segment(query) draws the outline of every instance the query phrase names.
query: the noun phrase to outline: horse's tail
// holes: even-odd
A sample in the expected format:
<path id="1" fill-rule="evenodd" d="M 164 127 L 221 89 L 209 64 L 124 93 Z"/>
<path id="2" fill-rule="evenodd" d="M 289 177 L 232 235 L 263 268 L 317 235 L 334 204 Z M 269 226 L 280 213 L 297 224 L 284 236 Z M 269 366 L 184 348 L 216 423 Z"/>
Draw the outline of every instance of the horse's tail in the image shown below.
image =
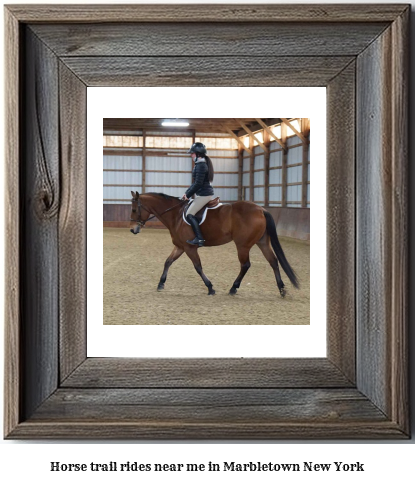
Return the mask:
<path id="1" fill-rule="evenodd" d="M 271 214 L 264 210 L 264 214 L 266 221 L 266 230 L 270 238 L 272 247 L 275 253 L 277 258 L 288 277 L 295 288 L 299 288 L 299 284 L 298 279 L 294 271 L 291 267 L 286 258 L 282 248 L 279 241 L 277 234 L 275 222 Z"/>

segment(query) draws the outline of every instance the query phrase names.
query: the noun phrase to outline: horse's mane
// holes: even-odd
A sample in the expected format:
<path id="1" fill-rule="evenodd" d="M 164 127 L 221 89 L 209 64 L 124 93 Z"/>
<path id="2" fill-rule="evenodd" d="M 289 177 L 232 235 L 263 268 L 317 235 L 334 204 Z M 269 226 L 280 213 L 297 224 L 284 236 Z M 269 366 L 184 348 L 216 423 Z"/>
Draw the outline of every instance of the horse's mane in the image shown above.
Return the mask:
<path id="1" fill-rule="evenodd" d="M 181 200 L 179 199 L 181 198 L 172 196 L 162 193 L 150 192 L 145 194 L 150 195 L 152 195 L 159 196 L 167 200 Z"/>

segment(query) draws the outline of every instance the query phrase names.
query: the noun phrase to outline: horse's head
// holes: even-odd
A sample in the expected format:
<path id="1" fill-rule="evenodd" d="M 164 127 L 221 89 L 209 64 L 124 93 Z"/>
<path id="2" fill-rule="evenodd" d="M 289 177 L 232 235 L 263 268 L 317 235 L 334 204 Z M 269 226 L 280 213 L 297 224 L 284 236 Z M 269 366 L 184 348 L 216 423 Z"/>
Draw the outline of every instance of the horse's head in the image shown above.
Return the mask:
<path id="1" fill-rule="evenodd" d="M 130 220 L 131 224 L 130 227 L 130 231 L 134 234 L 139 233 L 141 229 L 150 216 L 150 212 L 143 206 L 139 198 L 139 193 L 131 191 L 132 197 L 132 207 Z"/>

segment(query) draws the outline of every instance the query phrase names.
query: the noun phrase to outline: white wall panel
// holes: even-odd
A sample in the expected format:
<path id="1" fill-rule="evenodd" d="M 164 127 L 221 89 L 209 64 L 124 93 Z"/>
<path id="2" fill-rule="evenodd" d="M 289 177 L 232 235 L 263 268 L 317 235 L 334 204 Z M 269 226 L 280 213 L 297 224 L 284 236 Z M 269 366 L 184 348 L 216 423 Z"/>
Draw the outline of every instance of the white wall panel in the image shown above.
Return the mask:
<path id="1" fill-rule="evenodd" d="M 275 141 L 272 141 L 270 144 L 270 150 L 282 149 L 280 145 L 280 144 Z"/>
<path id="2" fill-rule="evenodd" d="M 136 155 L 132 156 L 116 155 L 103 155 L 103 169 L 129 169 L 142 170 L 142 157 Z"/>
<path id="3" fill-rule="evenodd" d="M 264 188 L 254 188 L 254 199 L 255 203 L 264 202 L 264 194 L 265 196 Z M 263 203 L 260 204 L 263 205 Z"/>
<path id="4" fill-rule="evenodd" d="M 131 198 L 130 199 L 127 201 L 122 201 L 110 200 L 102 202 L 105 204 L 117 204 L 126 205 L 130 206 L 131 204 Z M 131 196 L 130 194 L 130 198 Z"/>
<path id="5" fill-rule="evenodd" d="M 287 189 L 287 201 L 300 201 L 301 203 L 301 197 L 302 193 L 301 192 L 302 188 L 301 185 L 296 185 L 294 186 L 288 186 Z M 290 204 L 288 204 L 288 206 L 293 206 Z"/>
<path id="6" fill-rule="evenodd" d="M 162 148 L 156 147 L 157 148 L 150 147 L 146 147 L 146 152 L 147 156 L 162 157 L 180 156 L 182 159 L 191 160 L 190 154 L 187 154 L 187 149 L 183 148 L 167 147 Z"/>
<path id="7" fill-rule="evenodd" d="M 259 171 L 254 173 L 254 185 L 263 185 L 264 183 L 264 171 Z"/>
<path id="8" fill-rule="evenodd" d="M 277 151 L 279 152 L 270 153 L 270 167 L 273 167 L 278 166 L 278 167 L 282 166 L 282 151 Z"/>
<path id="9" fill-rule="evenodd" d="M 146 135 L 146 148 L 160 148 L 168 150 L 171 149 L 181 149 L 183 153 L 188 150 L 192 145 L 192 138 L 187 136 L 168 136 Z"/>
<path id="10" fill-rule="evenodd" d="M 294 183 L 301 182 L 302 180 L 302 166 L 296 166 L 294 167 L 288 167 L 287 170 L 287 182 L 290 183 Z"/>
<path id="11" fill-rule="evenodd" d="M 217 158 L 219 159 L 214 159 L 212 160 L 213 166 L 215 171 L 233 171 L 238 174 L 239 166 L 239 160 L 237 159 L 225 159 Z"/>
<path id="12" fill-rule="evenodd" d="M 254 169 L 263 169 L 264 167 L 264 155 L 259 155 L 261 156 L 256 156 L 254 162 Z"/>
<path id="13" fill-rule="evenodd" d="M 218 186 L 233 186 L 237 187 L 238 185 L 238 175 L 236 174 L 215 174 L 214 180 L 213 182 L 213 186 L 217 185 Z"/>
<path id="14" fill-rule="evenodd" d="M 238 199 L 238 189 L 224 189 L 224 197 L 223 199 L 227 201 L 237 201 Z"/>
<path id="15" fill-rule="evenodd" d="M 228 135 L 222 132 L 220 133 L 208 133 L 196 132 L 195 137 L 196 139 L 204 137 L 216 137 L 223 138 L 224 135 Z M 229 137 L 231 137 L 230 135 Z"/>
<path id="16" fill-rule="evenodd" d="M 170 132 L 162 131 L 155 131 L 151 130 L 146 132 L 152 136 L 176 137 L 192 137 L 192 132 L 183 130 L 184 131 L 174 131 Z"/>
<path id="17" fill-rule="evenodd" d="M 131 191 L 137 191 L 141 194 L 141 185 L 136 187 L 103 187 L 103 199 L 112 199 L 114 200 L 125 199 L 131 200 Z"/>
<path id="18" fill-rule="evenodd" d="M 282 174 L 282 170 L 280 169 L 274 169 L 269 171 L 269 183 L 272 184 L 281 184 Z"/>
<path id="19" fill-rule="evenodd" d="M 146 155 L 146 169 L 149 170 L 153 169 L 154 170 L 187 171 L 192 172 L 192 164 L 191 159 L 165 156 L 166 157 L 159 157 Z"/>
<path id="20" fill-rule="evenodd" d="M 146 171 L 146 187 L 150 185 L 154 186 L 161 185 L 185 185 L 190 186 L 191 182 L 191 173 L 172 173 L 156 172 Z"/>
<path id="21" fill-rule="evenodd" d="M 168 156 L 153 156 L 147 153 L 146 160 L 146 192 L 158 192 L 180 197 L 191 183 L 191 175 L 192 165 L 191 158 Z M 137 155 L 128 156 L 120 155 L 104 155 L 103 160 L 103 168 L 113 170 L 121 169 L 136 170 L 132 172 L 104 171 L 104 184 L 115 185 L 130 184 L 136 187 L 104 187 L 104 198 L 109 199 L 115 203 L 120 199 L 126 199 L 128 204 L 131 197 L 130 190 L 141 191 L 142 177 L 141 173 L 142 165 L 142 157 Z M 216 173 L 213 184 L 216 194 L 226 201 L 236 201 L 238 194 L 238 179 L 239 159 L 237 150 L 209 149 L 209 155 L 212 159 Z M 302 147 L 291 148 L 294 145 L 301 144 L 301 140 L 296 136 L 286 138 L 289 149 L 287 157 L 287 164 L 302 163 Z M 287 177 L 288 183 L 302 183 L 302 166 L 287 168 Z M 287 201 L 300 201 L 302 192 L 300 184 L 287 187 Z M 263 149 L 259 146 L 254 147 L 255 159 L 254 166 L 255 170 L 264 168 L 264 160 Z M 281 150 L 270 154 L 270 166 L 281 168 L 283 154 Z M 269 184 L 281 184 L 282 169 L 270 169 Z M 272 187 L 266 190 L 269 194 L 269 200 L 280 201 L 282 193 L 281 187 Z M 249 172 L 242 175 L 242 183 L 245 188 L 245 198 L 249 200 Z M 254 185 L 264 185 L 264 171 L 255 171 L 254 176 Z M 264 188 L 254 188 L 254 195 L 255 201 L 264 201 L 264 196 Z M 250 163 L 249 154 L 244 150 L 243 171 L 249 171 Z M 279 144 L 274 141 L 270 143 L 270 150 L 280 149 Z M 230 186 L 234 188 L 216 188 L 216 186 Z M 308 165 L 308 180 L 310 180 L 310 165 Z M 310 184 L 307 188 L 308 200 L 310 193 Z M 230 174 L 221 174 L 217 172 L 233 172 Z M 204 136 L 212 138 L 212 133 Z M 178 173 L 174 171 L 186 171 L 186 173 Z M 161 172 L 151 172 L 156 169 Z M 168 173 L 160 171 L 173 171 Z"/>
<path id="22" fill-rule="evenodd" d="M 104 136 L 119 135 L 142 135 L 142 131 L 140 130 L 116 130 L 110 129 L 112 130 L 104 130 L 103 133 Z"/>
<path id="23" fill-rule="evenodd" d="M 216 189 L 215 187 L 215 196 L 219 196 L 222 201 L 237 201 L 238 195 L 238 190 L 236 189 L 230 189 L 226 188 L 226 189 L 222 188 Z"/>
<path id="24" fill-rule="evenodd" d="M 212 151 L 221 150 L 238 150 L 238 142 L 231 137 L 216 137 L 205 135 L 203 136 L 196 137 L 196 142 L 200 142 L 206 145 L 208 151 L 208 155 L 210 155 Z"/>
<path id="25" fill-rule="evenodd" d="M 270 187 L 269 190 L 269 200 L 272 201 L 281 201 L 282 197 L 282 191 L 281 187 Z M 280 204 L 276 205 L 277 204 L 272 204 L 270 205 L 277 206 L 281 206 Z"/>
<path id="26" fill-rule="evenodd" d="M 302 143 L 301 139 L 297 136 L 290 136 L 292 137 L 287 137 L 287 146 L 291 146 L 295 145 L 300 144 Z"/>
<path id="27" fill-rule="evenodd" d="M 220 157 L 233 157 L 237 159 L 238 159 L 238 150 L 228 150 L 214 149 L 210 149 L 208 152 L 208 156 L 217 158 Z"/>
<path id="28" fill-rule="evenodd" d="M 302 161 L 302 147 L 296 147 L 288 150 L 287 155 L 287 164 L 292 164 L 301 163 Z"/>
<path id="29" fill-rule="evenodd" d="M 172 196 L 181 197 L 184 193 L 186 191 L 187 187 L 180 188 L 174 187 L 164 187 L 150 186 L 146 186 L 146 192 L 164 193 L 165 194 Z"/>
<path id="30" fill-rule="evenodd" d="M 115 185 L 120 184 L 130 184 L 141 185 L 142 181 L 142 172 L 130 172 L 104 171 L 103 174 L 103 184 L 111 184 Z"/>

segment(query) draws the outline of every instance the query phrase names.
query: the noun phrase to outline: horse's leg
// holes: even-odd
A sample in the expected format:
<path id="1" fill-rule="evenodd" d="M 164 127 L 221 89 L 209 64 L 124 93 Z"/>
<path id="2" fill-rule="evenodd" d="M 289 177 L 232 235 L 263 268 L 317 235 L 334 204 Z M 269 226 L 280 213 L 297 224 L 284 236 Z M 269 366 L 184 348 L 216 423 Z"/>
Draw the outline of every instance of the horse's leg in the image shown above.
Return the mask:
<path id="1" fill-rule="evenodd" d="M 164 270 L 159 282 L 157 289 L 158 291 L 162 291 L 164 288 L 164 284 L 166 280 L 168 271 L 170 267 L 173 263 L 176 260 L 183 254 L 184 250 L 177 247 L 174 247 L 173 251 L 172 252 L 167 259 L 164 266 Z"/>
<path id="2" fill-rule="evenodd" d="M 215 295 L 215 291 L 213 288 L 212 284 L 205 274 L 203 272 L 200 258 L 197 251 L 197 248 L 188 246 L 190 247 L 185 251 L 191 260 L 198 274 L 200 275 L 208 289 L 209 290 L 208 295 Z"/>
<path id="3" fill-rule="evenodd" d="M 241 266 L 241 270 L 232 287 L 229 292 L 230 295 L 235 295 L 237 292 L 237 290 L 240 286 L 241 282 L 251 265 L 249 258 L 249 254 L 250 248 L 244 248 L 238 248 L 238 256 Z"/>
<path id="4" fill-rule="evenodd" d="M 269 242 L 268 236 L 264 237 L 257 244 L 260 249 L 265 257 L 268 261 L 272 268 L 274 272 L 278 287 L 280 293 L 283 298 L 285 297 L 286 293 L 279 269 L 278 261 L 275 255 L 270 247 Z"/>

